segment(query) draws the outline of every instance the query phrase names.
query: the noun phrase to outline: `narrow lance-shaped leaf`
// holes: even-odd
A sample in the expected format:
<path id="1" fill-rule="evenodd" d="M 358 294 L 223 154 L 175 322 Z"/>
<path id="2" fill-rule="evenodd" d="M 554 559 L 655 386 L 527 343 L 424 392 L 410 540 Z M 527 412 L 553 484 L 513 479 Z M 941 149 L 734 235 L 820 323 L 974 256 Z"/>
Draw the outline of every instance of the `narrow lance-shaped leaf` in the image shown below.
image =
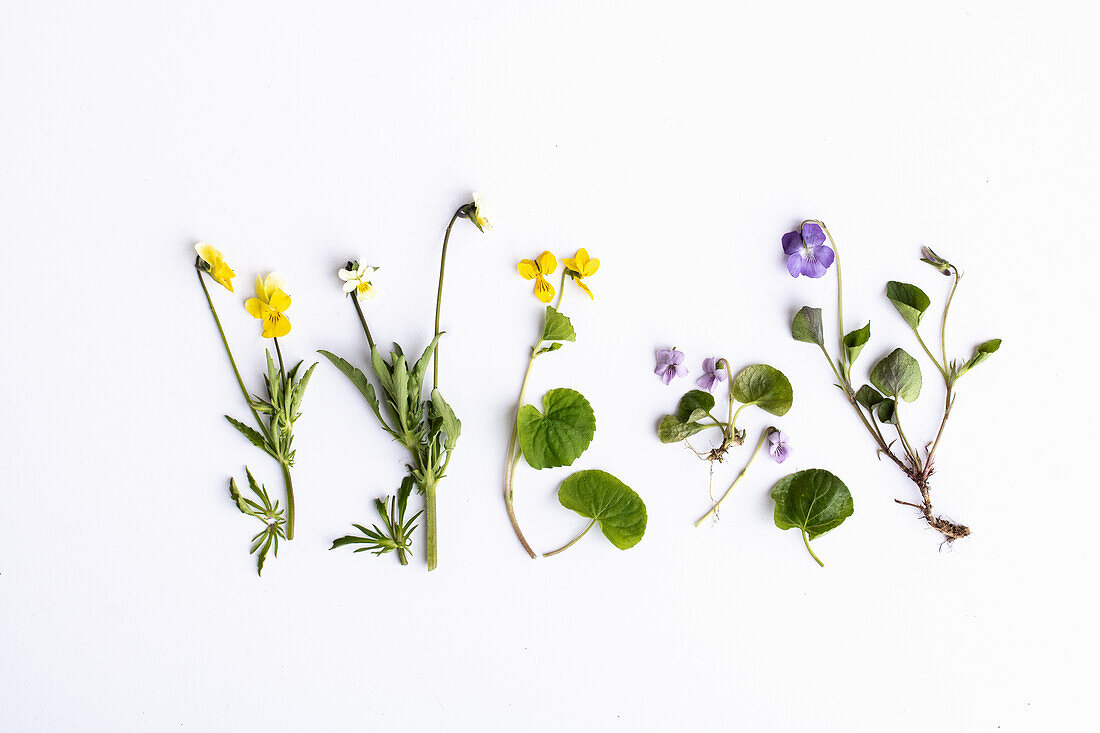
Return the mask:
<path id="1" fill-rule="evenodd" d="M 389 427 L 382 415 L 379 402 L 374 387 L 369 382 L 366 376 L 362 371 L 339 356 L 325 350 L 318 350 L 320 354 L 324 356 L 343 374 L 347 377 L 365 399 L 383 428 L 392 435 L 393 431 Z"/>
<path id="2" fill-rule="evenodd" d="M 437 347 L 439 339 L 444 334 L 440 333 L 435 336 L 431 342 L 425 349 L 420 359 L 416 362 L 412 371 L 409 376 L 409 384 L 408 391 L 414 400 L 419 400 L 424 377 L 428 366 L 431 360 L 432 355 Z"/>
<path id="3" fill-rule="evenodd" d="M 919 395 L 922 384 L 922 377 L 918 362 L 910 355 L 901 348 L 897 348 L 877 363 L 870 374 L 870 379 L 873 385 L 885 395 L 903 399 L 908 402 L 913 402 Z"/>
<path id="4" fill-rule="evenodd" d="M 646 507 L 639 495 L 614 476 L 606 472 L 597 470 L 587 470 L 574 473 L 563 481 L 557 495 L 562 506 L 599 523 L 601 531 L 613 545 L 623 551 L 634 546 L 643 538 L 647 523 Z"/>
<path id="5" fill-rule="evenodd" d="M 908 325 L 916 331 L 925 313 L 930 305 L 930 299 L 920 288 L 914 285 L 891 280 L 887 285 L 886 293 L 888 298 Z"/>
<path id="6" fill-rule="evenodd" d="M 457 417 L 438 389 L 433 389 L 431 395 L 432 404 L 436 412 L 442 420 L 443 432 L 446 434 L 445 449 L 449 451 L 453 449 L 461 432 L 461 422 Z"/>
<path id="7" fill-rule="evenodd" d="M 798 341 L 824 346 L 824 342 L 822 322 L 822 312 L 820 308 L 813 308 L 809 306 L 804 306 L 795 314 L 791 327 L 791 336 Z"/>
<path id="8" fill-rule="evenodd" d="M 270 455 L 272 451 L 263 435 L 254 429 L 230 416 L 225 414 L 224 418 L 254 445 L 260 448 Z"/>

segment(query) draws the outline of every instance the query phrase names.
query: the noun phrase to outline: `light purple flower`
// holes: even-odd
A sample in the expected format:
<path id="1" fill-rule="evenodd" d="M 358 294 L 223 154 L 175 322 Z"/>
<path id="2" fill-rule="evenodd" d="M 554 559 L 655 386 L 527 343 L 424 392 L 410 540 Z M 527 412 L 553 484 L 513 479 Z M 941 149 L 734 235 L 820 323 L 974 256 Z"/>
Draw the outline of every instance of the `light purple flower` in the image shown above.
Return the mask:
<path id="1" fill-rule="evenodd" d="M 685 376 L 688 370 L 682 363 L 684 359 L 684 353 L 673 348 L 669 350 L 661 349 L 656 352 L 656 367 L 654 371 L 661 379 L 665 385 L 669 385 L 674 377 L 680 377 Z"/>
<path id="2" fill-rule="evenodd" d="M 801 232 L 794 231 L 783 234 L 782 243 L 784 252 L 787 256 L 787 268 L 792 277 L 798 278 L 801 274 L 811 278 L 821 278 L 835 259 L 833 250 L 825 244 L 826 236 L 820 225 L 807 221 L 802 227 Z"/>
<path id="3" fill-rule="evenodd" d="M 704 374 L 696 380 L 697 385 L 702 389 L 711 392 L 717 382 L 721 382 L 727 380 L 727 372 L 717 365 L 721 358 L 708 358 L 703 361 L 702 367 Z"/>
<path id="4" fill-rule="evenodd" d="M 789 457 L 791 450 L 787 437 L 781 430 L 774 430 L 769 436 L 769 452 L 776 463 L 782 463 Z"/>

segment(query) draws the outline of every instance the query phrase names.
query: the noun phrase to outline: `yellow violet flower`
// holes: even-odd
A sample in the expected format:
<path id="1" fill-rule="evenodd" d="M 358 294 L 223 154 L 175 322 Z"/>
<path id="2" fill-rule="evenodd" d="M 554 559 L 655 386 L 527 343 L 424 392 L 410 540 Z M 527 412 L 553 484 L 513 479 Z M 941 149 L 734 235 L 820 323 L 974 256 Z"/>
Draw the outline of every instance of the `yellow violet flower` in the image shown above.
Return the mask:
<path id="1" fill-rule="evenodd" d="M 535 260 L 525 259 L 520 261 L 517 265 L 517 270 L 522 277 L 527 280 L 536 279 L 534 293 L 541 302 L 548 303 L 553 299 L 555 292 L 553 285 L 545 279 L 544 275 L 553 274 L 557 267 L 557 257 L 548 251 L 544 251 Z"/>
<path id="2" fill-rule="evenodd" d="M 471 220 L 482 232 L 493 230 L 489 217 L 489 213 L 491 209 L 487 200 L 482 194 L 475 192 L 473 196 L 472 210 L 468 213 Z"/>
<path id="3" fill-rule="evenodd" d="M 231 292 L 235 291 L 231 280 L 236 275 L 225 261 L 221 252 L 209 244 L 204 242 L 195 243 L 195 249 L 199 257 L 206 265 L 205 270 L 210 274 L 211 278 Z"/>
<path id="4" fill-rule="evenodd" d="M 582 280 L 595 274 L 601 265 L 599 259 L 590 258 L 586 249 L 582 248 L 577 251 L 575 258 L 562 258 L 567 273 L 574 281 L 590 298 L 594 299 L 592 292 Z"/>
<path id="5" fill-rule="evenodd" d="M 290 321 L 283 313 L 291 306 L 291 298 L 284 292 L 285 280 L 279 273 L 270 273 L 266 279 L 256 276 L 256 297 L 248 299 L 245 304 L 246 310 L 254 317 L 263 321 L 262 338 L 275 338 L 287 335 L 291 329 Z"/>

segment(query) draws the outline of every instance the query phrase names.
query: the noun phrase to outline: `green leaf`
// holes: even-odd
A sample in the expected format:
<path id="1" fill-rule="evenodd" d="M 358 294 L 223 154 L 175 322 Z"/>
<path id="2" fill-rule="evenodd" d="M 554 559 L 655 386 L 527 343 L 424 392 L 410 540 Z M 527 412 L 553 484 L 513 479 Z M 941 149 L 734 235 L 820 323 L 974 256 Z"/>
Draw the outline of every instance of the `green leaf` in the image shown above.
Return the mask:
<path id="1" fill-rule="evenodd" d="M 1001 339 L 992 339 L 977 346 L 973 355 L 964 368 L 968 370 L 981 363 L 987 359 L 1001 347 Z"/>
<path id="2" fill-rule="evenodd" d="M 809 306 L 803 306 L 796 314 L 792 322 L 791 331 L 792 337 L 798 341 L 815 344 L 823 347 L 824 343 L 822 323 L 822 312 L 820 308 L 813 308 Z"/>
<path id="3" fill-rule="evenodd" d="M 886 293 L 888 298 L 908 325 L 916 331 L 924 314 L 930 305 L 930 299 L 920 288 L 914 285 L 890 280 L 887 285 Z"/>
<path id="4" fill-rule="evenodd" d="M 862 350 L 869 340 L 871 334 L 869 321 L 864 327 L 851 331 L 844 337 L 843 342 L 846 355 L 846 360 L 848 365 L 852 365 L 855 361 Z"/>
<path id="5" fill-rule="evenodd" d="M 607 539 L 619 549 L 626 550 L 637 544 L 643 537 L 647 522 L 646 507 L 639 495 L 611 474 L 597 470 L 586 470 L 574 473 L 563 481 L 558 493 L 558 498 L 562 506 L 599 523 L 601 530 Z"/>
<path id="6" fill-rule="evenodd" d="M 879 422 L 886 424 L 897 425 L 896 401 L 892 398 L 887 398 L 879 402 L 877 406 L 876 412 Z"/>
<path id="7" fill-rule="evenodd" d="M 916 400 L 919 395 L 922 384 L 922 376 L 918 362 L 910 355 L 901 348 L 897 348 L 877 363 L 870 374 L 870 379 L 873 385 L 881 391 L 883 395 L 897 397 L 909 402 Z"/>
<path id="8" fill-rule="evenodd" d="M 277 405 L 281 404 L 281 383 L 275 363 L 271 355 L 270 350 L 265 349 L 265 353 L 267 365 L 267 385 L 269 394 L 273 404 Z"/>
<path id="9" fill-rule="evenodd" d="M 250 441 L 252 444 L 270 454 L 271 451 L 264 436 L 254 429 L 228 415 L 224 415 L 225 419 Z"/>
<path id="10" fill-rule="evenodd" d="M 231 477 L 230 482 L 230 494 L 232 499 L 239 510 L 246 515 L 253 515 L 252 511 L 247 504 L 245 499 L 241 495 L 234 478 Z"/>
<path id="11" fill-rule="evenodd" d="M 536 353 L 536 356 L 555 351 L 561 348 L 563 344 L 560 342 L 553 342 L 548 345 L 539 349 Z"/>
<path id="12" fill-rule="evenodd" d="M 857 402 L 869 411 L 873 409 L 878 404 L 885 399 L 877 390 L 868 385 L 864 385 L 855 393 L 855 398 Z"/>
<path id="13" fill-rule="evenodd" d="M 524 405 L 520 410 L 517 417 L 518 432 L 521 449 L 528 463 L 535 469 L 550 468 L 570 465 L 587 449 L 593 438 L 596 426 L 594 413 L 590 404 L 579 392 L 564 387 L 548 391 L 543 398 L 544 414 L 532 405 Z"/>
<path id="14" fill-rule="evenodd" d="M 431 400 L 433 408 L 442 420 L 443 432 L 446 434 L 445 447 L 448 451 L 453 449 L 461 432 L 461 422 L 456 416 L 453 410 L 445 400 L 438 389 L 433 389 L 431 393 Z"/>
<path id="15" fill-rule="evenodd" d="M 781 530 L 796 528 L 802 530 L 807 549 L 818 563 L 823 564 L 809 548 L 809 541 L 841 525 L 845 519 L 853 514 L 854 508 L 852 496 L 843 482 L 829 471 L 821 469 L 808 469 L 786 476 L 773 488 L 771 495 L 775 502 L 774 523 Z"/>
<path id="16" fill-rule="evenodd" d="M 373 386 L 369 382 L 363 372 L 342 358 L 324 349 L 317 352 L 324 356 L 343 374 L 347 377 L 363 396 L 383 428 L 392 434 L 392 432 L 381 414 L 379 401 Z"/>
<path id="17" fill-rule="evenodd" d="M 782 372 L 766 364 L 757 364 L 745 368 L 735 378 L 732 388 L 734 398 L 745 405 L 754 404 L 775 416 L 783 416 L 793 405 L 793 389 L 789 381 Z"/>
<path id="18" fill-rule="evenodd" d="M 419 400 L 422 390 L 423 379 L 427 369 L 442 333 L 435 336 L 431 342 L 425 349 L 420 359 L 416 362 L 412 371 L 409 376 L 409 385 L 408 389 L 409 393 L 414 399 Z"/>
<path id="19" fill-rule="evenodd" d="M 709 427 L 715 427 L 695 422 L 684 422 L 674 415 L 665 415 L 658 425 L 658 435 L 660 442 L 668 444 L 679 442 Z"/>
<path id="20" fill-rule="evenodd" d="M 700 390 L 691 390 L 682 397 L 678 405 L 676 416 L 680 421 L 685 423 L 697 421 L 708 415 L 715 405 L 715 398 L 707 392 Z"/>
<path id="21" fill-rule="evenodd" d="M 563 315 L 551 306 L 547 306 L 543 332 L 541 338 L 546 341 L 567 341 L 571 342 L 575 341 L 576 337 L 575 331 L 569 318 Z"/>

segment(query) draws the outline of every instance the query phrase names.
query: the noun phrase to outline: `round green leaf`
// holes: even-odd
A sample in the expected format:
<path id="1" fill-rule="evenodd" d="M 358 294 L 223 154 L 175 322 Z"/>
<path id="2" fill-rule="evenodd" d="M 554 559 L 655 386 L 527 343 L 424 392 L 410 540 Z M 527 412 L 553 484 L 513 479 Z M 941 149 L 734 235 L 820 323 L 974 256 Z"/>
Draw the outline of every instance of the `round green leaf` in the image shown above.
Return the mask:
<path id="1" fill-rule="evenodd" d="M 793 389 L 789 381 L 782 372 L 766 364 L 757 364 L 745 368 L 737 376 L 732 387 L 734 398 L 744 404 L 754 404 L 775 416 L 783 416 L 793 405 Z"/>
<path id="2" fill-rule="evenodd" d="M 639 495 L 614 476 L 606 472 L 597 470 L 586 470 L 574 473 L 564 480 L 558 492 L 559 501 L 564 507 L 599 523 L 601 531 L 613 545 L 623 550 L 633 547 L 642 539 L 647 525 L 646 507 Z"/>
<path id="3" fill-rule="evenodd" d="M 519 439 L 522 452 L 529 465 L 535 469 L 550 468 L 570 465 L 585 451 L 592 441 L 596 426 L 593 409 L 584 396 L 572 389 L 560 388 L 548 391 L 543 397 L 544 413 L 531 405 L 525 405 L 520 409 L 517 419 Z"/>
<path id="4" fill-rule="evenodd" d="M 877 363 L 870 374 L 870 380 L 884 395 L 900 398 L 908 402 L 913 402 L 919 396 L 922 384 L 922 377 L 918 361 L 901 348 L 897 348 Z"/>
<path id="5" fill-rule="evenodd" d="M 853 499 L 846 485 L 835 475 L 825 469 L 808 469 L 785 476 L 773 489 L 771 495 L 775 502 L 774 521 L 776 526 L 783 530 L 797 528 L 805 531 L 811 540 L 837 527 L 854 512 Z"/>

